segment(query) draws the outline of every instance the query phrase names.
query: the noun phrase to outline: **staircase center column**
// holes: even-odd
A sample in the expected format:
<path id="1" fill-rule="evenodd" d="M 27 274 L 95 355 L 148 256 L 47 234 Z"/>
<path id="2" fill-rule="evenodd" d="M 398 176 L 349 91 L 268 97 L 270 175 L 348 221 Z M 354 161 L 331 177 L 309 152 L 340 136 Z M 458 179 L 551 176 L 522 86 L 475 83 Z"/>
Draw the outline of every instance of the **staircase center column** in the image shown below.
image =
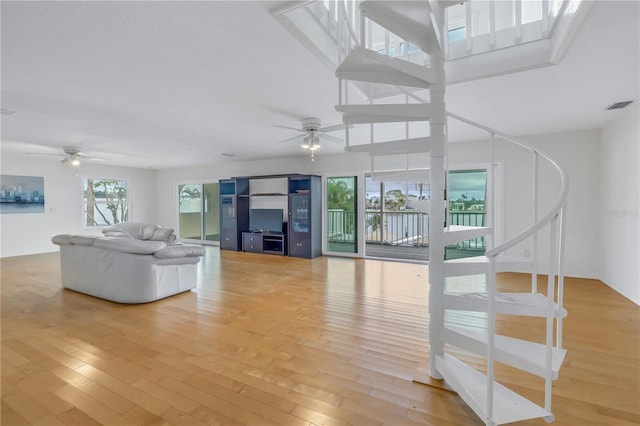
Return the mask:
<path id="1" fill-rule="evenodd" d="M 430 102 L 432 106 L 432 116 L 430 120 L 431 152 L 430 185 L 431 196 L 429 218 L 429 311 L 430 315 L 429 324 L 429 375 L 437 380 L 442 378 L 436 367 L 436 356 L 444 356 L 444 341 L 442 337 L 442 332 L 444 325 L 444 282 L 445 278 L 444 263 L 444 229 L 446 209 L 445 198 L 445 158 L 447 138 L 446 132 L 445 77 L 445 70 L 444 53 L 442 48 L 435 48 L 430 56 L 431 66 L 435 73 L 436 81 L 430 88 Z M 436 7 L 433 11 L 436 16 L 440 33 L 440 40 L 444 40 L 443 30 L 444 14 L 442 9 Z"/>

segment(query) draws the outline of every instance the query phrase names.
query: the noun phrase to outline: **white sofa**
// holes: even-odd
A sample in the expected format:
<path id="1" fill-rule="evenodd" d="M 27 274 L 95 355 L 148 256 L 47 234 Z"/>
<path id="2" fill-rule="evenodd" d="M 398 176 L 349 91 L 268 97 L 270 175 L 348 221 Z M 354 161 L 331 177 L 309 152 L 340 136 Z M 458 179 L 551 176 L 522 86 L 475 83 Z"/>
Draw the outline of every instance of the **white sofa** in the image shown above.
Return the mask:
<path id="1" fill-rule="evenodd" d="M 114 225 L 103 229 L 103 236 L 92 236 L 61 234 L 53 237 L 52 242 L 60 247 L 62 285 L 66 288 L 119 303 L 147 303 L 195 288 L 197 284 L 197 264 L 205 251 L 201 246 L 178 243 L 172 229 L 161 228 L 157 225 L 130 222 Z"/>

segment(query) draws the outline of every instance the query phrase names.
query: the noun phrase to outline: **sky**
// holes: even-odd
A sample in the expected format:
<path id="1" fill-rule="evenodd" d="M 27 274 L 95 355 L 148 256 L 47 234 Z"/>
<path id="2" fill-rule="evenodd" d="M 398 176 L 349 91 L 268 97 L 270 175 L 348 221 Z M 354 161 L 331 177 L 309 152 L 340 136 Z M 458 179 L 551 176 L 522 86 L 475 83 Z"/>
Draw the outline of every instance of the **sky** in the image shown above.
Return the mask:
<path id="1" fill-rule="evenodd" d="M 482 170 L 476 171 L 462 171 L 458 172 L 454 171 L 450 172 L 448 181 L 450 198 L 452 200 L 457 200 L 464 194 L 469 200 L 473 198 L 480 200 L 485 200 L 486 171 Z M 385 191 L 399 189 L 410 194 L 418 196 L 420 192 L 419 187 L 417 183 L 394 183 L 390 182 L 385 184 Z M 379 182 L 373 182 L 367 179 L 365 189 L 368 196 L 378 195 L 380 186 Z M 429 184 L 425 183 L 423 189 L 423 195 L 429 195 Z"/>

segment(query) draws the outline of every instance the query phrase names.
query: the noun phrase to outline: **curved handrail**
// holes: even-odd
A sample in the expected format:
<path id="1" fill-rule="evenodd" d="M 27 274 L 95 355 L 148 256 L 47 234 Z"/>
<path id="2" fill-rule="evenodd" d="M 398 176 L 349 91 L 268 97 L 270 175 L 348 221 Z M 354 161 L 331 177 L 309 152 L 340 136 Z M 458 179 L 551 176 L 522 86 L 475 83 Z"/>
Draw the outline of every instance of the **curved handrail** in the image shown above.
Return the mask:
<path id="1" fill-rule="evenodd" d="M 459 116 L 453 113 L 447 112 L 447 116 L 493 134 L 509 142 L 513 143 L 540 155 L 544 158 L 557 169 L 560 175 L 561 183 L 561 190 L 558 199 L 551 210 L 541 219 L 537 222 L 517 235 L 487 251 L 485 254 L 488 258 L 492 258 L 528 238 L 554 219 L 560 212 L 565 205 L 567 199 L 569 183 L 568 173 L 564 167 L 550 156 L 543 151 L 523 141 L 519 140 L 499 131 Z"/>

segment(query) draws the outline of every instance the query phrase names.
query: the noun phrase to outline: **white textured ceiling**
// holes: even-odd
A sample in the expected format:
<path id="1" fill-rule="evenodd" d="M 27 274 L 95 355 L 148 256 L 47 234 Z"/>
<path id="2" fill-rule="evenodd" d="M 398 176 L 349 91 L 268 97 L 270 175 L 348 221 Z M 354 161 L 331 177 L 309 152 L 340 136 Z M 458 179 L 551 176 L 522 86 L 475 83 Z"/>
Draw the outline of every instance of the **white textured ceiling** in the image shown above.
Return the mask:
<path id="1" fill-rule="evenodd" d="M 79 146 L 84 152 L 109 159 L 113 165 L 162 168 L 275 157 L 306 155 L 296 143 L 280 144 L 276 143 L 294 135 L 293 131 L 272 127 L 274 123 L 298 128 L 300 119 L 310 116 L 319 117 L 325 126 L 340 123 L 342 118 L 334 109 L 337 97 L 337 83 L 333 73 L 277 23 L 268 11 L 278 2 L 217 1 L 177 2 L 1 2 L 1 69 L 2 107 L 16 112 L 2 117 L 2 151 L 56 153 L 65 145 Z M 603 112 L 605 105 L 618 100 L 639 100 L 639 64 L 638 2 L 597 2 L 560 65 L 455 85 L 448 88 L 447 102 L 449 110 L 515 135 L 585 128 L 599 128 L 621 112 Z M 341 152 L 341 146 L 325 143 L 321 152 Z"/>

